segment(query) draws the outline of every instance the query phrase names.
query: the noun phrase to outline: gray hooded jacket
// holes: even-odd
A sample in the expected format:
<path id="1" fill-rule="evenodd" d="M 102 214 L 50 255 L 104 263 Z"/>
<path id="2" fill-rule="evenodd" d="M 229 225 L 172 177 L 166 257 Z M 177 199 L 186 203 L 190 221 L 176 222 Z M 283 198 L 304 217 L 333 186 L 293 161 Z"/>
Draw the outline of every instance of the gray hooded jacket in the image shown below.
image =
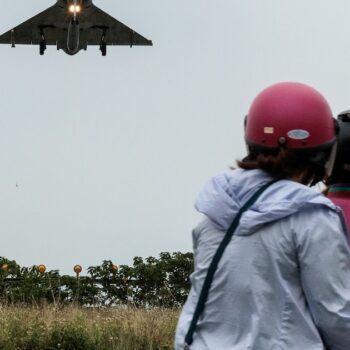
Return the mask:
<path id="1" fill-rule="evenodd" d="M 286 180 L 281 180 L 269 187 L 252 207 L 242 217 L 239 225 L 218 266 L 203 313 L 198 324 L 190 350 L 325 350 L 350 350 L 350 255 L 340 210 L 321 194 L 301 184 Z M 253 193 L 272 178 L 260 170 L 235 170 L 215 177 L 207 184 L 197 199 L 196 209 L 205 215 L 204 219 L 193 231 L 195 269 L 191 277 L 192 287 L 178 322 L 175 345 L 176 350 L 183 349 L 185 336 L 189 327 L 207 269 L 218 246 L 238 211 Z"/>

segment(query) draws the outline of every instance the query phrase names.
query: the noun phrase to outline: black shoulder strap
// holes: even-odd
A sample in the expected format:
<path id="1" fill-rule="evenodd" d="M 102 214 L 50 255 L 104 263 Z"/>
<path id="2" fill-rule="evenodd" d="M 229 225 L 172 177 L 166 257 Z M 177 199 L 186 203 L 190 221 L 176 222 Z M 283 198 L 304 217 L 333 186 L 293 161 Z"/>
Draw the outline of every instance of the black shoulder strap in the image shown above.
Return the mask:
<path id="1" fill-rule="evenodd" d="M 185 348 L 189 349 L 189 347 L 193 341 L 193 335 L 196 329 L 197 323 L 200 316 L 204 309 L 205 305 L 213 279 L 215 273 L 219 262 L 223 254 L 233 235 L 239 224 L 242 214 L 253 205 L 262 193 L 270 186 L 274 183 L 280 179 L 274 179 L 263 186 L 257 191 L 254 194 L 242 207 L 237 214 L 220 244 L 212 260 L 208 269 L 206 277 L 204 281 L 203 285 L 190 326 L 185 338 Z"/>

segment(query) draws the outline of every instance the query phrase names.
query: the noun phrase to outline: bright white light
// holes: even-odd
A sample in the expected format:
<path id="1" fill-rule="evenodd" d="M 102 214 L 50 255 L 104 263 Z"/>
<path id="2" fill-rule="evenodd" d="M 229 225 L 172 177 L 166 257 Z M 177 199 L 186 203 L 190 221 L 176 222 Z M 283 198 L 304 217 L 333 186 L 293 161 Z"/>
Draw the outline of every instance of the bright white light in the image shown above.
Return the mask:
<path id="1" fill-rule="evenodd" d="M 69 12 L 74 13 L 79 13 L 81 10 L 81 6 L 79 5 L 70 5 L 69 8 Z"/>

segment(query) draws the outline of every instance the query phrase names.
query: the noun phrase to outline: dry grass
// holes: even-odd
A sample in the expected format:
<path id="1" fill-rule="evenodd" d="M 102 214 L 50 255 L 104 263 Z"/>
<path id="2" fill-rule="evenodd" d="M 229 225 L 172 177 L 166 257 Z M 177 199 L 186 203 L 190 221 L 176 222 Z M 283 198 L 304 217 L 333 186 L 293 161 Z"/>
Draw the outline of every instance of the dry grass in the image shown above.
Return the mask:
<path id="1" fill-rule="evenodd" d="M 121 309 L 84 309 L 73 307 L 61 309 L 48 306 L 39 308 L 14 306 L 1 306 L 0 311 L 0 350 L 49 350 L 53 349 L 76 350 L 107 350 L 111 349 L 130 350 L 146 349 L 151 350 L 172 349 L 176 323 L 179 314 L 179 310 L 167 310 L 155 309 L 149 310 L 129 308 Z"/>

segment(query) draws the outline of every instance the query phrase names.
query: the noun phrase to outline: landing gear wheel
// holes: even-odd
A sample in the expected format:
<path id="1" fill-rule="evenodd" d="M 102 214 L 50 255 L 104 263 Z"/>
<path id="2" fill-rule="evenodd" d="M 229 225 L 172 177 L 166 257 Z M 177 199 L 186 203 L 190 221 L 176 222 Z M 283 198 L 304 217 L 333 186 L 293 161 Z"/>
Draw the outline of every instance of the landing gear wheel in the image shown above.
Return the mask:
<path id="1" fill-rule="evenodd" d="M 104 42 L 103 41 L 100 45 L 100 50 L 102 54 L 102 56 L 106 56 L 107 52 L 107 44 Z"/>
<path id="2" fill-rule="evenodd" d="M 45 41 L 41 41 L 39 47 L 39 49 L 40 55 L 44 55 L 44 53 L 46 49 L 46 43 Z"/>

